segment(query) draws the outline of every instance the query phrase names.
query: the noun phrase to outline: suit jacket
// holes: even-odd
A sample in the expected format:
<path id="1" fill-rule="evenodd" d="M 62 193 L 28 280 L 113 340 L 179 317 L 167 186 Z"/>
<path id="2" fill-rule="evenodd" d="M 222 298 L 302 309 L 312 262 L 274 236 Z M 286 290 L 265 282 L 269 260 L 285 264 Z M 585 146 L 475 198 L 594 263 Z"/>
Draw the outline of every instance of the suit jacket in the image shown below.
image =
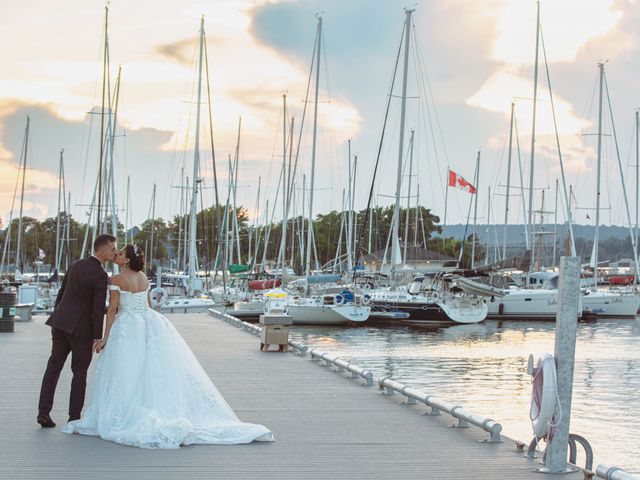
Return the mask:
<path id="1" fill-rule="evenodd" d="M 108 278 L 100 262 L 96 257 L 91 256 L 74 262 L 65 276 L 57 297 L 54 309 L 46 324 L 76 336 L 97 339 L 102 339 L 103 324 Z"/>

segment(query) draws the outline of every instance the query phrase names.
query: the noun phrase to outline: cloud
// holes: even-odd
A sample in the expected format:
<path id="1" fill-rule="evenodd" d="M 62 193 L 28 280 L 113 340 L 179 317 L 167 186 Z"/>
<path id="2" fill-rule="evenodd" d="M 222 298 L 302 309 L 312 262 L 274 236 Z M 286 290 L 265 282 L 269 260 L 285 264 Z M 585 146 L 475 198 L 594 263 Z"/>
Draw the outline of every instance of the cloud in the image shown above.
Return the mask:
<path id="1" fill-rule="evenodd" d="M 509 68 L 505 68 L 497 71 L 491 75 L 474 95 L 466 100 L 469 105 L 490 111 L 502 113 L 508 117 L 510 113 L 510 97 L 516 101 L 520 132 L 529 136 L 532 129 L 533 103 L 531 98 L 533 90 L 533 81 L 524 78 Z M 568 101 L 560 97 L 555 93 L 554 98 L 554 105 L 557 122 L 563 134 L 577 134 L 591 124 L 576 113 L 572 104 Z M 551 135 L 555 133 L 549 90 L 545 85 L 538 84 L 538 102 L 536 128 L 537 135 Z"/>
<path id="2" fill-rule="evenodd" d="M 49 197 L 52 191 L 57 185 L 57 178 L 49 172 L 31 168 L 27 164 L 27 170 L 24 190 L 26 199 L 23 203 L 23 215 L 42 219 L 51 210 L 49 206 L 41 201 L 35 201 Z M 0 160 L 0 212 L 7 212 L 0 219 L 0 223 L 7 224 L 11 214 L 13 218 L 19 217 L 20 203 L 20 197 L 22 176 L 15 164 L 6 160 Z"/>
<path id="3" fill-rule="evenodd" d="M 156 51 L 168 59 L 188 66 L 192 63 L 192 59 L 188 52 L 193 50 L 194 43 L 193 39 L 184 39 L 174 42 L 160 45 L 156 47 Z"/>
<path id="4" fill-rule="evenodd" d="M 550 62 L 569 62 L 575 60 L 578 55 L 592 39 L 604 36 L 616 28 L 622 17 L 621 9 L 614 0 L 600 0 L 589 2 L 582 0 L 563 0 L 541 4 L 541 23 Z M 491 53 L 491 59 L 513 65 L 531 65 L 534 61 L 533 49 L 535 41 L 536 10 L 533 3 L 527 4 L 531 8 L 523 8 L 522 0 L 504 0 L 494 5 L 495 35 Z"/>
<path id="5" fill-rule="evenodd" d="M 58 168 L 60 149 L 64 147 L 64 154 L 67 190 L 72 195 L 71 212 L 81 222 L 92 194 L 97 174 L 99 156 L 97 139 L 100 127 L 96 116 L 88 115 L 81 121 L 66 120 L 57 115 L 49 106 L 14 102 L 0 109 L 0 151 L 8 152 L 0 161 L 0 214 L 7 220 L 11 206 L 18 173 L 17 166 L 20 149 L 23 139 L 26 115 L 30 117 L 30 135 L 25 194 L 26 214 L 42 218 L 55 215 L 58 192 Z M 174 200 L 169 174 L 179 169 L 179 161 L 172 152 L 164 153 L 158 148 L 171 137 L 172 133 L 148 128 L 125 130 L 119 125 L 114 154 L 117 202 L 120 208 L 124 208 L 127 176 L 131 174 L 136 208 L 136 220 L 144 220 L 148 204 L 153 181 L 167 192 L 167 202 Z M 17 202 L 14 206 L 14 218 L 17 214 Z"/>

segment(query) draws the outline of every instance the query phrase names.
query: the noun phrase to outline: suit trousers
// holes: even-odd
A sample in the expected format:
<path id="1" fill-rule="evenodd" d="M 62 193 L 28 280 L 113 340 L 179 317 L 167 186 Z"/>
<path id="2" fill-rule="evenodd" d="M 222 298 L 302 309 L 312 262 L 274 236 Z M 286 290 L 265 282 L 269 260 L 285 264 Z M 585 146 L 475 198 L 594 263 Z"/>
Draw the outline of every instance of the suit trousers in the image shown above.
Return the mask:
<path id="1" fill-rule="evenodd" d="M 49 414 L 53 406 L 55 392 L 59 377 L 70 352 L 72 354 L 71 367 L 73 374 L 70 393 L 69 410 L 69 419 L 79 419 L 84 404 L 86 385 L 87 371 L 92 359 L 93 338 L 79 337 L 52 327 L 52 350 L 42 382 L 38 409 L 40 414 Z"/>

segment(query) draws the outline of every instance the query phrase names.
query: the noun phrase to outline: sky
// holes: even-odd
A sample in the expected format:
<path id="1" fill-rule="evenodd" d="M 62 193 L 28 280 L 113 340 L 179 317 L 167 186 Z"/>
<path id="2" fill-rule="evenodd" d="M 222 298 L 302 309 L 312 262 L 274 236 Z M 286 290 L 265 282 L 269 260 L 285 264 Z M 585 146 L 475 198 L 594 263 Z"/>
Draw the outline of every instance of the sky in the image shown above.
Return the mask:
<path id="1" fill-rule="evenodd" d="M 303 192 L 308 200 L 311 171 L 313 96 L 309 96 L 303 130 L 299 132 L 319 14 L 323 17 L 313 212 L 320 213 L 342 208 L 343 190 L 348 188 L 349 143 L 355 170 L 355 209 L 366 208 L 397 54 L 405 20 L 405 3 L 382 0 L 305 0 L 112 1 L 109 5 L 109 43 L 111 90 L 113 94 L 119 66 L 122 71 L 114 152 L 115 196 L 120 218 L 128 226 L 141 223 L 152 214 L 151 195 L 156 184 L 155 217 L 170 218 L 184 210 L 182 173 L 192 181 L 195 142 L 198 28 L 204 15 L 211 101 L 204 90 L 200 131 L 201 175 L 204 179 L 202 206 L 214 204 L 212 131 L 221 202 L 227 200 L 228 159 L 235 156 L 239 122 L 241 118 L 236 204 L 247 207 L 252 219 L 278 219 L 282 217 L 281 195 L 274 204 L 283 157 L 283 94 L 287 101 L 286 129 L 294 121 L 294 152 L 300 148 L 293 213 L 301 214 Z M 510 111 L 514 101 L 517 132 L 513 139 L 509 223 L 522 223 L 528 199 L 527 187 L 529 183 L 534 71 L 536 2 L 527 0 L 424 0 L 413 3 L 407 86 L 407 112 L 403 151 L 402 202 L 421 203 L 443 219 L 446 197 L 447 223 L 465 223 L 469 210 L 469 193 L 445 187 L 447 167 L 478 185 L 477 223 L 504 223 Z M 85 220 L 98 170 L 105 3 L 91 0 L 61 0 L 54 9 L 43 9 L 41 0 L 3 1 L 0 40 L 3 46 L 0 82 L 0 218 L 17 217 L 19 199 L 13 200 L 27 115 L 30 119 L 24 214 L 42 219 L 57 214 L 59 157 L 63 153 L 70 210 L 76 219 Z M 566 177 L 576 196 L 571 199 L 576 223 L 589 224 L 595 220 L 598 107 L 598 62 L 604 62 L 614 122 L 610 119 L 606 102 L 602 146 L 601 223 L 626 225 L 627 218 L 614 139 L 614 125 L 632 219 L 635 223 L 635 113 L 640 105 L 640 29 L 640 7 L 637 0 L 542 0 L 541 23 L 551 85 L 549 91 L 542 47 L 540 53 L 534 169 L 534 209 L 546 211 L 544 221 L 552 221 L 560 169 L 550 99 L 552 93 Z M 401 67 L 390 98 L 389 115 L 372 199 L 376 206 L 393 203 L 399 158 Z M 414 132 L 412 172 L 409 176 L 409 137 Z M 126 211 L 127 177 L 131 177 L 131 207 Z M 479 150 L 480 177 L 473 180 Z"/>

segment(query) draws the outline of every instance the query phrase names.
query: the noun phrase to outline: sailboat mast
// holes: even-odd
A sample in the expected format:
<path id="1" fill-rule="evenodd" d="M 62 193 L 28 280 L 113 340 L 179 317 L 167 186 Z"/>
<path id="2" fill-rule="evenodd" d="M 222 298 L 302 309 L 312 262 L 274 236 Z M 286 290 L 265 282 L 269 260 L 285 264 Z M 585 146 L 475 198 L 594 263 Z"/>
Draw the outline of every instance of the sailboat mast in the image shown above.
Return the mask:
<path id="1" fill-rule="evenodd" d="M 16 261 L 15 268 L 22 273 L 21 264 L 21 248 L 23 228 L 23 214 L 24 196 L 26 172 L 26 166 L 28 150 L 28 142 L 30 122 L 30 118 L 28 115 L 25 130 L 22 166 L 21 193 L 20 200 L 18 234 L 16 250 Z"/>
<path id="2" fill-rule="evenodd" d="M 110 174 L 111 210 L 111 222 L 112 234 L 117 237 L 118 233 L 118 219 L 115 198 L 114 158 L 113 160 L 114 152 L 115 132 L 116 132 L 118 109 L 122 67 L 119 66 L 115 90 L 115 102 L 113 118 L 109 120 L 110 126 L 110 139 L 109 152 Z M 119 270 L 117 264 L 113 263 L 114 273 L 118 273 Z"/>
<path id="3" fill-rule="evenodd" d="M 300 261 L 301 267 L 303 266 L 306 258 L 305 245 L 306 245 L 305 230 L 305 226 L 306 198 L 306 174 L 303 174 L 302 191 L 302 200 L 301 217 L 300 236 L 301 234 L 300 243 Z"/>
<path id="4" fill-rule="evenodd" d="M 102 91 L 101 116 L 100 147 L 100 152 L 98 174 L 98 199 L 97 210 L 96 231 L 100 231 L 102 227 L 101 214 L 102 190 L 103 167 L 104 151 L 104 128 L 106 85 L 108 66 L 108 18 L 109 10 L 108 6 L 105 6 L 104 46 L 103 55 L 103 68 Z"/>
<path id="5" fill-rule="evenodd" d="M 156 185 L 154 182 L 153 187 L 152 200 L 151 207 L 152 205 L 151 222 L 151 232 L 150 245 L 149 266 L 149 270 L 153 272 L 154 250 L 154 241 L 155 219 L 156 192 Z"/>
<path id="6" fill-rule="evenodd" d="M 474 202 L 474 224 L 472 238 L 471 266 L 471 269 L 475 269 L 475 246 L 476 242 L 477 222 L 478 195 L 479 189 L 479 182 L 480 160 L 480 151 L 478 151 L 477 156 L 475 178 L 475 182 L 476 192 Z M 464 245 L 464 238 L 463 243 Z"/>
<path id="7" fill-rule="evenodd" d="M 344 197 L 344 189 L 343 192 L 343 201 L 342 206 L 343 210 L 348 209 L 347 222 L 348 220 L 347 231 L 346 251 L 347 257 L 347 268 L 350 273 L 352 270 L 352 240 L 353 236 L 352 225 L 352 194 L 351 196 L 352 186 L 351 143 L 351 139 L 348 140 L 348 182 L 347 203 L 345 206 Z"/>
<path id="8" fill-rule="evenodd" d="M 394 274 L 396 264 L 400 263 L 401 259 L 398 259 L 398 253 L 395 246 L 399 244 L 399 226 L 400 202 L 402 179 L 402 171 L 403 155 L 406 114 L 407 88 L 410 38 L 411 24 L 411 16 L 414 10 L 406 9 L 405 32 L 404 58 L 402 90 L 401 111 L 399 138 L 398 161 L 395 201 L 393 219 L 391 250 L 391 270 Z"/>
<path id="9" fill-rule="evenodd" d="M 345 190 L 343 187 L 342 192 L 341 214 L 340 215 L 341 219 L 339 231 L 339 235 L 333 264 L 333 272 L 335 273 L 337 270 L 339 258 L 341 254 L 341 248 L 343 233 L 345 222 L 345 213 L 347 208 L 345 205 Z M 347 239 L 347 253 L 349 250 L 348 237 Z"/>
<path id="10" fill-rule="evenodd" d="M 491 212 L 491 188 L 489 185 L 488 189 L 487 206 L 487 219 L 485 232 L 486 236 L 485 243 L 485 265 L 488 265 L 489 261 L 490 241 L 489 228 L 490 224 Z"/>
<path id="11" fill-rule="evenodd" d="M 286 94 L 283 94 L 283 138 L 282 169 L 283 186 L 282 209 L 281 238 L 280 246 L 276 268 L 280 265 L 281 271 L 281 275 L 283 278 L 284 266 L 285 262 L 286 242 L 287 207 L 288 199 L 288 195 L 287 191 L 289 186 L 286 172 L 287 172 L 286 164 L 287 160 L 287 113 Z"/>
<path id="12" fill-rule="evenodd" d="M 71 241 L 70 237 L 71 223 L 71 219 L 69 211 L 71 207 L 71 193 L 69 192 L 67 197 L 68 201 L 65 207 L 65 219 L 66 241 L 66 256 L 65 273 L 69 270 L 71 263 Z"/>
<path id="13" fill-rule="evenodd" d="M 636 250 L 638 246 L 638 217 L 640 214 L 640 111 L 636 110 Z M 637 274 L 634 283 L 638 280 Z M 636 270 L 639 268 L 636 264 Z M 637 257 L 637 251 L 636 254 Z"/>
<path id="14" fill-rule="evenodd" d="M 369 219 L 368 236 L 368 240 L 367 253 L 371 255 L 372 241 L 372 236 L 373 216 L 373 212 L 375 208 L 375 205 L 374 208 L 370 208 L 369 211 Z"/>
<path id="15" fill-rule="evenodd" d="M 529 197 L 528 220 L 527 222 L 531 230 L 531 240 L 529 243 L 533 249 L 535 239 L 533 231 L 533 195 L 534 173 L 535 141 L 536 120 L 537 102 L 538 75 L 539 59 L 539 44 L 540 22 L 540 2 L 537 1 L 536 39 L 535 54 L 534 81 L 533 103 L 532 108 L 532 127 L 531 138 L 530 161 Z M 530 270 L 533 263 L 533 258 L 532 260 Z"/>
<path id="16" fill-rule="evenodd" d="M 351 208 L 353 212 L 353 216 L 352 221 L 353 221 L 352 236 L 352 249 L 354 261 L 357 263 L 356 255 L 357 255 L 356 249 L 358 221 L 358 216 L 355 210 L 355 198 L 356 186 L 357 174 L 358 158 L 357 154 L 354 155 L 353 176 L 353 184 L 351 194 Z"/>
<path id="17" fill-rule="evenodd" d="M 237 260 L 238 264 L 242 264 L 242 261 L 240 247 L 240 235 L 238 222 L 237 203 L 238 172 L 239 168 L 239 153 L 241 133 L 242 118 L 239 116 L 238 123 L 237 140 L 235 152 L 235 158 L 233 172 L 233 205 L 232 244 L 231 248 L 233 249 L 233 240 L 235 240 L 237 251 Z"/>
<path id="18" fill-rule="evenodd" d="M 286 237 L 286 223 L 288 223 L 289 213 L 291 206 L 292 198 L 294 191 L 294 181 L 291 177 L 292 170 L 293 150 L 294 129 L 295 123 L 295 119 L 293 116 L 291 119 L 289 137 L 289 154 L 287 172 L 287 179 L 286 183 L 287 187 L 287 199 L 285 211 L 285 218 L 286 218 L 284 234 Z M 294 212 L 291 229 L 292 230 L 291 247 L 291 253 L 292 251 L 290 266 L 293 267 L 293 255 L 295 239 L 293 233 L 295 226 L 295 212 Z M 286 256 L 286 239 L 285 241 L 283 251 L 283 265 L 284 267 Z"/>
<path id="19" fill-rule="evenodd" d="M 254 225 L 253 229 L 255 234 L 255 243 L 254 247 L 255 253 L 251 252 L 251 241 L 249 245 L 249 256 L 252 263 L 252 270 L 255 271 L 259 246 L 259 215 L 260 207 L 261 185 L 261 176 L 258 179 L 258 184 L 256 200 L 256 204 L 254 212 Z M 249 239 L 251 240 L 251 234 Z"/>
<path id="20" fill-rule="evenodd" d="M 199 68 L 196 117 L 194 157 L 194 164 L 192 188 L 192 197 L 190 214 L 189 261 L 189 282 L 188 291 L 189 295 L 195 294 L 196 270 L 196 228 L 197 224 L 196 219 L 197 195 L 198 191 L 199 167 L 200 154 L 199 149 L 201 101 L 202 91 L 203 50 L 204 34 L 204 17 L 202 15 L 200 25 L 199 56 Z"/>
<path id="21" fill-rule="evenodd" d="M 602 148 L 602 119 L 603 97 L 603 87 L 604 67 L 604 63 L 599 63 L 599 106 L 598 129 L 597 154 L 596 200 L 596 220 L 593 251 L 594 285 L 594 289 L 597 289 L 597 277 L 598 257 L 599 235 L 600 214 L 601 178 Z"/>
<path id="22" fill-rule="evenodd" d="M 553 247 L 553 255 L 552 266 L 556 266 L 556 261 L 557 245 L 556 247 L 557 229 L 558 200 L 559 188 L 559 180 L 556 178 L 555 193 L 554 219 Z"/>
<path id="23" fill-rule="evenodd" d="M 404 249 L 403 256 L 406 261 L 407 255 L 407 250 L 409 230 L 410 211 L 411 201 L 411 190 L 413 158 L 414 131 L 412 128 L 410 138 L 410 145 L 409 168 L 408 185 L 407 202 L 406 215 L 405 219 L 404 240 Z"/>
<path id="24" fill-rule="evenodd" d="M 130 175 L 127 178 L 126 202 L 125 209 L 125 243 L 133 243 L 132 234 L 130 231 L 131 226 L 129 222 L 130 214 L 130 182 L 131 178 Z M 178 258 L 180 258 L 179 247 L 178 248 Z"/>
<path id="25" fill-rule="evenodd" d="M 61 149 L 60 153 L 59 164 L 59 170 L 58 197 L 57 206 L 56 229 L 56 234 L 55 259 L 55 267 L 56 271 L 59 267 L 60 257 L 60 231 L 61 211 L 60 209 L 62 201 L 62 190 L 63 162 L 63 153 L 64 149 Z"/>
<path id="26" fill-rule="evenodd" d="M 505 203 L 504 230 L 503 237 L 502 260 L 506 259 L 506 255 L 508 232 L 509 197 L 510 193 L 510 183 L 511 173 L 512 153 L 513 133 L 514 121 L 514 114 L 515 104 L 513 101 L 511 104 L 510 125 L 508 157 L 507 176 Z"/>
<path id="27" fill-rule="evenodd" d="M 184 210 L 183 237 L 183 244 L 181 264 L 184 273 L 186 272 L 188 267 L 189 243 L 188 238 L 189 226 L 190 204 L 189 200 L 190 184 L 188 175 L 185 179 L 185 192 L 183 210 Z"/>
<path id="28" fill-rule="evenodd" d="M 417 240 L 418 226 L 419 205 L 420 195 L 420 185 L 421 184 L 417 183 L 416 190 L 416 196 L 414 222 L 413 242 L 413 246 L 416 247 L 418 246 Z M 426 249 L 426 244 L 425 247 Z"/>
<path id="29" fill-rule="evenodd" d="M 305 273 L 308 277 L 310 273 L 312 241 L 313 233 L 313 208 L 316 154 L 317 136 L 318 99 L 319 95 L 320 67 L 321 50 L 322 16 L 318 15 L 317 28 L 317 35 L 316 39 L 317 43 L 316 56 L 315 88 L 313 132 L 312 147 L 310 182 L 308 225 L 305 266 Z"/>

